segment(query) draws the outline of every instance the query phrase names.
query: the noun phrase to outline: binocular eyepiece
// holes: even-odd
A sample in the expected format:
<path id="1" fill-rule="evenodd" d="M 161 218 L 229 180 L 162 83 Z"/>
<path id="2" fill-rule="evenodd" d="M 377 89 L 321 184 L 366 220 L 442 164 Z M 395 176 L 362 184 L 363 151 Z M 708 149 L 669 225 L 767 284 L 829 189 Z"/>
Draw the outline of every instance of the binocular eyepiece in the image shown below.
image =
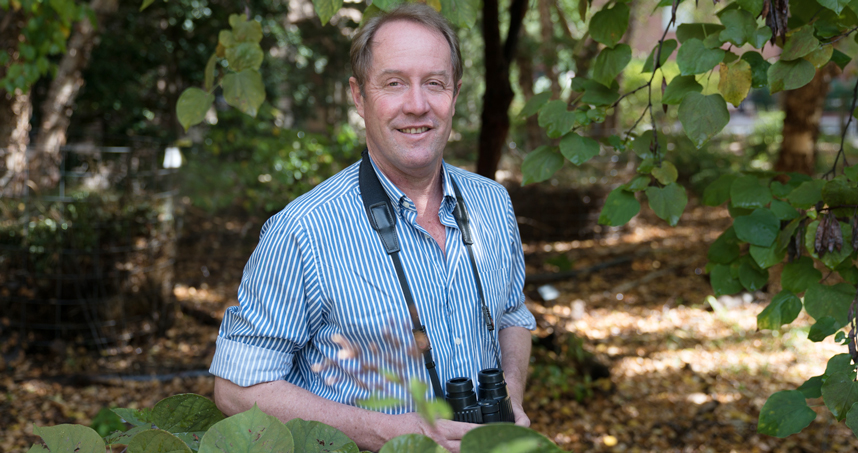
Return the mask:
<path id="1" fill-rule="evenodd" d="M 478 392 L 475 393 L 471 378 L 461 377 L 448 380 L 446 384 L 446 400 L 453 410 L 454 414 L 454 421 L 481 424 L 500 422 L 514 422 L 514 416 L 503 372 L 497 368 L 487 368 L 478 373 Z"/>

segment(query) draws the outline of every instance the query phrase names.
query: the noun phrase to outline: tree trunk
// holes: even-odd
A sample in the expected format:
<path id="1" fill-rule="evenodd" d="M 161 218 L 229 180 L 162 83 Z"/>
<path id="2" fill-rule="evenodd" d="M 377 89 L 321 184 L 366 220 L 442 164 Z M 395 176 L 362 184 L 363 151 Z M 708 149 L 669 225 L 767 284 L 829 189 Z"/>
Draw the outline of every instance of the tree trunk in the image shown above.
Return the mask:
<path id="1" fill-rule="evenodd" d="M 77 23 L 67 45 L 67 50 L 58 65 L 56 76 L 51 84 L 47 95 L 41 106 L 42 118 L 34 144 L 34 150 L 31 163 L 32 178 L 39 188 L 51 188 L 59 182 L 60 176 L 59 168 L 62 160 L 60 149 L 66 142 L 69 123 L 75 99 L 83 83 L 82 71 L 86 68 L 97 37 L 96 24 L 92 24 L 90 20 L 86 19 Z M 117 0 L 92 0 L 89 5 L 97 17 L 98 22 L 103 22 L 105 15 L 116 10 L 118 5 Z"/>
<path id="2" fill-rule="evenodd" d="M 557 60 L 557 51 L 554 36 L 554 24 L 551 17 L 551 0 L 538 0 L 538 7 L 540 27 L 540 33 L 542 40 L 540 45 L 540 49 L 546 77 L 550 80 L 551 84 L 552 99 L 559 99 L 561 89 L 555 67 Z"/>
<path id="3" fill-rule="evenodd" d="M 519 75 L 518 80 L 521 91 L 526 101 L 534 96 L 533 85 L 534 81 L 532 55 L 526 52 L 518 52 L 516 56 L 516 61 Z M 525 126 L 526 132 L 526 142 L 520 148 L 532 150 L 544 143 L 545 135 L 538 124 L 538 115 L 532 115 L 527 117 Z"/>
<path id="4" fill-rule="evenodd" d="M 483 27 L 486 85 L 479 138 L 479 149 L 477 165 L 477 173 L 494 180 L 503 147 L 509 131 L 510 125 L 508 110 L 514 95 L 510 81 L 509 66 L 515 55 L 519 33 L 527 6 L 527 0 L 513 0 L 510 6 L 510 21 L 508 34 L 505 43 L 501 43 L 498 0 L 485 0 L 483 6 Z"/>
<path id="5" fill-rule="evenodd" d="M 29 91 L 25 93 L 19 90 L 11 93 L 2 90 L 0 94 L 0 157 L 0 195 L 5 196 L 22 193 L 26 186 L 26 151 L 29 140 L 29 122 L 32 109 Z M 0 50 L 5 51 L 11 58 L 8 64 L 4 67 L 0 67 L 0 78 L 5 77 L 7 68 L 19 60 L 17 49 L 24 18 L 20 12 L 6 11 L 0 20 Z"/>
<path id="6" fill-rule="evenodd" d="M 778 159 L 775 165 L 775 171 L 803 173 L 811 176 L 814 172 L 817 149 L 816 145 L 825 97 L 828 91 L 831 78 L 838 72 L 837 65 L 830 63 L 817 71 L 815 76 L 810 83 L 800 88 L 784 92 L 783 103 L 785 114 L 783 130 L 783 140 Z"/>

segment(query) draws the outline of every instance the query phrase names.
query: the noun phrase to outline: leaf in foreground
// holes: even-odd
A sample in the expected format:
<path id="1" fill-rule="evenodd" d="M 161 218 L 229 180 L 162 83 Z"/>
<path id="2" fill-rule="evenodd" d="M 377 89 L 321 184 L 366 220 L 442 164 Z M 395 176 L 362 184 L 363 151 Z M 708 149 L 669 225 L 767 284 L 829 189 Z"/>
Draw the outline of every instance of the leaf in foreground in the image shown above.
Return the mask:
<path id="1" fill-rule="evenodd" d="M 204 120 L 207 112 L 211 106 L 214 100 L 214 96 L 199 88 L 192 87 L 185 90 L 181 95 L 177 102 L 176 107 L 177 118 L 186 132 L 192 126 L 198 124 Z"/>
<path id="2" fill-rule="evenodd" d="M 658 217 L 668 222 L 671 226 L 675 226 L 678 222 L 684 210 L 687 203 L 687 196 L 684 187 L 674 182 L 662 188 L 651 186 L 646 189 L 646 193 L 650 206 Z"/>
<path id="3" fill-rule="evenodd" d="M 800 432 L 816 418 L 816 413 L 808 407 L 803 393 L 797 390 L 784 390 L 771 395 L 761 410 L 757 429 L 759 433 L 781 438 Z"/>
<path id="4" fill-rule="evenodd" d="M 44 427 L 34 426 L 34 433 L 42 438 L 49 451 L 54 452 L 100 453 L 104 452 L 106 448 L 104 442 L 97 432 L 90 428 L 82 425 L 63 424 L 50 427 Z"/>
<path id="5" fill-rule="evenodd" d="M 166 431 L 160 430 L 148 430 L 135 436 L 128 444 L 128 453 L 191 453 L 192 451 L 182 440 Z"/>
<path id="6" fill-rule="evenodd" d="M 845 423 L 853 432 L 858 437 L 858 403 L 854 403 L 850 409 L 847 414 Z"/>
<path id="7" fill-rule="evenodd" d="M 612 226 L 620 226 L 625 224 L 640 211 L 640 204 L 632 193 L 625 191 L 620 187 L 615 189 L 608 195 L 599 217 L 598 222 L 600 224 Z"/>
<path id="8" fill-rule="evenodd" d="M 267 453 L 271 452 L 290 453 L 294 451 L 294 444 L 292 436 L 288 428 L 274 417 L 263 413 L 255 403 L 253 408 L 245 412 L 227 418 L 213 425 L 206 433 L 202 439 L 200 446 L 199 453 L 226 453 L 234 451 L 239 451 L 247 453 Z"/>
<path id="9" fill-rule="evenodd" d="M 421 434 L 407 434 L 396 437 L 384 444 L 379 453 L 397 453 L 401 452 L 418 453 L 441 453 L 449 451 L 439 445 L 433 439 Z"/>
<path id="10" fill-rule="evenodd" d="M 558 153 L 553 147 L 547 146 L 541 146 L 528 154 L 523 161 L 521 170 L 523 175 L 522 185 L 543 181 L 549 178 L 563 165 L 564 161 L 563 156 Z"/>
<path id="11" fill-rule="evenodd" d="M 705 95 L 695 92 L 688 92 L 682 101 L 679 108 L 679 118 L 687 136 L 697 148 L 701 148 L 705 143 L 726 126 L 730 118 L 726 103 L 720 94 Z"/>
<path id="12" fill-rule="evenodd" d="M 559 145 L 560 150 L 563 156 L 575 165 L 579 166 L 591 159 L 593 157 L 599 154 L 600 150 L 600 146 L 598 142 L 588 137 L 583 137 L 573 131 L 564 136 Z"/>
<path id="13" fill-rule="evenodd" d="M 823 399 L 826 405 L 838 421 L 842 421 L 846 416 L 849 409 L 856 403 L 858 403 L 858 382 L 854 382 L 854 378 L 851 373 L 843 372 L 838 372 L 826 379 L 822 386 L 822 393 Z"/>
<path id="14" fill-rule="evenodd" d="M 776 330 L 782 325 L 788 324 L 795 320 L 801 311 L 802 307 L 801 300 L 794 294 L 787 290 L 783 290 L 773 298 L 769 304 L 757 317 L 757 329 L 767 329 Z"/>
<path id="15" fill-rule="evenodd" d="M 222 83 L 224 99 L 230 105 L 253 117 L 257 115 L 259 108 L 265 100 L 265 92 L 261 74 L 253 69 L 246 69 L 238 73 L 230 73 L 225 76 Z"/>
<path id="16" fill-rule="evenodd" d="M 780 222 L 777 218 L 770 210 L 763 208 L 758 208 L 749 215 L 735 218 L 733 226 L 739 239 L 754 245 L 764 247 L 768 247 L 772 245 L 777 237 L 780 227 Z"/>
<path id="17" fill-rule="evenodd" d="M 466 433 L 461 442 L 461 453 L 494 452 L 506 452 L 512 450 L 511 446 L 519 446 L 517 451 L 540 452 L 549 453 L 563 451 L 542 434 L 528 428 L 509 424 L 488 424 L 474 429 Z M 529 446 L 526 450 L 521 449 L 521 446 Z"/>
<path id="18" fill-rule="evenodd" d="M 360 451 L 357 445 L 343 433 L 337 429 L 326 424 L 316 421 L 307 421 L 300 419 L 293 419 L 286 423 L 286 425 L 292 435 L 296 451 L 311 453 L 320 453 L 337 451 L 343 453 L 359 453 Z"/>

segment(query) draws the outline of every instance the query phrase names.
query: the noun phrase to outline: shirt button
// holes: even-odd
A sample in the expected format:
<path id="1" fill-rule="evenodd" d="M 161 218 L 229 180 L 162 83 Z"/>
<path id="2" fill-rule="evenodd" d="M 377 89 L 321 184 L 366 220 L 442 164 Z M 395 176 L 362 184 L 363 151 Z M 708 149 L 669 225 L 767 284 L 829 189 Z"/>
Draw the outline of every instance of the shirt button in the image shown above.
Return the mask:
<path id="1" fill-rule="evenodd" d="M 454 337 L 454 342 L 457 346 L 462 344 L 462 342 L 461 338 L 457 338 L 459 337 L 455 338 Z"/>

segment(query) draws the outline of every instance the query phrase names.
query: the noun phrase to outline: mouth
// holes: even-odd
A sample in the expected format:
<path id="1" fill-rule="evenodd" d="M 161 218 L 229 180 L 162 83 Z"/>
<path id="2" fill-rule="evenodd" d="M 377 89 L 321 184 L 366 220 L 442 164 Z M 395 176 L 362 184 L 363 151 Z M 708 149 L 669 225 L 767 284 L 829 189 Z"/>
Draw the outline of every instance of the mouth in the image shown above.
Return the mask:
<path id="1" fill-rule="evenodd" d="M 423 133 L 431 129 L 428 127 L 412 127 L 414 128 L 410 128 L 396 129 L 400 132 L 407 134 L 414 134 L 414 135 Z"/>

